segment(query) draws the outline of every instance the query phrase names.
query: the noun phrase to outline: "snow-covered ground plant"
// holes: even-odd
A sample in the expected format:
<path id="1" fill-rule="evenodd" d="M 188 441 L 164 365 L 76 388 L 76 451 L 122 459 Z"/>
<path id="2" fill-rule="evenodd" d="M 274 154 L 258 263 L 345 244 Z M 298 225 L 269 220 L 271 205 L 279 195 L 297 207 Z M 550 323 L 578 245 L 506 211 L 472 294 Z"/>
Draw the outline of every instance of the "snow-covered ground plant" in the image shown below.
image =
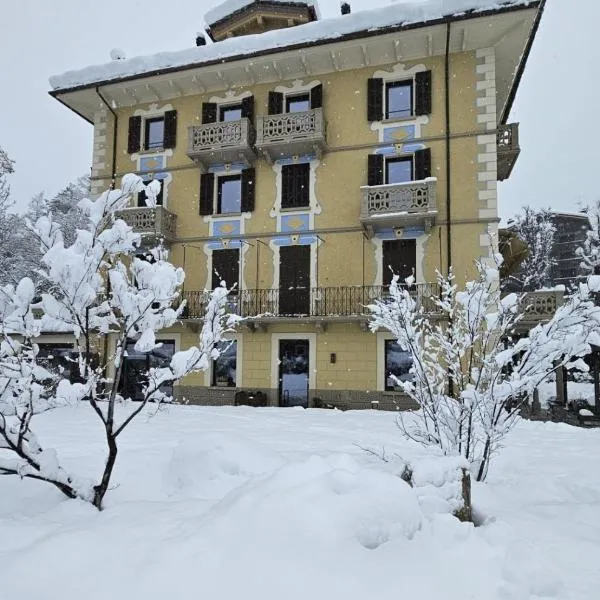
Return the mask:
<path id="1" fill-rule="evenodd" d="M 175 353 L 167 367 L 149 369 L 143 376 L 141 401 L 134 402 L 121 396 L 118 390 L 128 340 L 135 340 L 136 352 L 148 353 L 161 345 L 155 340 L 155 333 L 176 323 L 184 306 L 178 300 L 184 272 L 167 261 L 162 252 L 152 251 L 152 261 L 136 258 L 141 239 L 124 221 L 115 217 L 115 212 L 126 207 L 131 195 L 144 190 L 151 204 L 159 189 L 156 181 L 144 186 L 140 177 L 128 175 L 123 178 L 122 188 L 105 192 L 96 200 L 84 199 L 78 204 L 89 220 L 88 229 L 78 230 L 74 244 L 65 246 L 62 230 L 48 216 L 40 218 L 33 227 L 43 248 L 42 275 L 50 292 L 41 294 L 41 301 L 32 280 L 25 278 L 16 286 L 0 287 L 0 475 L 14 475 L 46 481 L 54 485 L 69 497 L 84 499 L 100 509 L 109 486 L 118 451 L 118 437 L 149 402 L 170 401 L 162 390 L 191 372 L 204 370 L 219 353 L 217 347 L 225 332 L 234 325 L 235 317 L 226 315 L 227 290 L 224 285 L 214 291 L 208 305 L 198 345 Z M 55 450 L 43 447 L 34 432 L 35 416 L 52 408 L 85 401 L 98 418 L 104 431 L 108 456 L 98 479 L 84 479 L 66 472 L 61 466 Z M 42 324 L 44 330 L 72 332 L 77 346 L 77 366 L 82 383 L 71 383 L 65 373 L 52 374 L 38 364 L 36 339 L 42 331 Z M 115 352 L 109 356 L 107 339 L 109 335 L 115 340 Z M 123 404 L 125 408 L 115 415 L 116 404 Z M 33 308 L 41 308 L 43 316 L 38 318 Z M 112 383 L 107 376 L 113 372 Z"/>
<path id="2" fill-rule="evenodd" d="M 433 320 L 418 307 L 409 290 L 400 286 L 396 277 L 391 284 L 389 298 L 371 305 L 371 330 L 386 329 L 392 333 L 402 348 L 413 355 L 412 380 L 396 382 L 420 407 L 417 418 L 399 416 L 399 426 L 406 436 L 426 445 L 437 446 L 446 455 L 460 455 L 469 460 L 474 477 L 480 482 L 486 478 L 491 458 L 499 448 L 502 440 L 517 421 L 520 409 L 530 393 L 559 366 L 582 365 L 576 359 L 590 351 L 589 343 L 600 326 L 600 309 L 590 301 L 588 287 L 584 285 L 560 307 L 548 323 L 537 325 L 525 338 L 515 339 L 515 327 L 522 317 L 525 297 L 512 294 L 502 297 L 498 283 L 498 270 L 477 262 L 478 277 L 459 290 L 452 275 L 445 277 L 439 274 L 440 297 L 432 299 L 437 307 L 437 318 Z"/>

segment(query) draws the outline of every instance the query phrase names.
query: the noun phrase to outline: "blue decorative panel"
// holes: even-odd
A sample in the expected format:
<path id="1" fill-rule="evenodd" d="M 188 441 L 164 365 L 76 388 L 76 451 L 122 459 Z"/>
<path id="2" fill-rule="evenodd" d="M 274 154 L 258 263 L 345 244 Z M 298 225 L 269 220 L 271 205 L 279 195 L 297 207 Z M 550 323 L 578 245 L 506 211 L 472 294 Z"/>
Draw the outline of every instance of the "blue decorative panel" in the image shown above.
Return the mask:
<path id="1" fill-rule="evenodd" d="M 241 231 L 241 224 L 239 219 L 233 219 L 229 220 L 217 220 L 213 221 L 213 230 L 212 235 L 216 237 L 223 236 L 228 236 L 239 235 Z"/>
<path id="2" fill-rule="evenodd" d="M 283 158 L 276 161 L 276 164 L 282 165 L 286 165 L 300 163 L 305 163 L 309 162 L 317 156 L 313 154 L 307 154 L 305 155 L 299 155 L 297 161 L 292 158 Z"/>
<path id="3" fill-rule="evenodd" d="M 221 241 L 215 241 L 207 243 L 206 245 L 210 250 L 231 249 L 237 249 L 241 248 L 242 244 L 241 240 L 227 240 L 225 244 Z"/>
<path id="4" fill-rule="evenodd" d="M 153 172 L 159 170 L 164 169 L 166 165 L 166 160 L 164 155 L 154 155 L 150 156 L 145 156 L 140 158 L 140 172 Z"/>
<path id="5" fill-rule="evenodd" d="M 300 235 L 298 239 L 294 241 L 291 236 L 285 236 L 277 237 L 273 239 L 273 243 L 277 246 L 305 245 L 310 245 L 317 242 L 317 236 L 313 235 Z"/>
<path id="6" fill-rule="evenodd" d="M 309 213 L 303 213 L 301 214 L 293 214 L 287 215 L 285 214 L 281 216 L 281 232 L 294 232 L 309 231 Z"/>
<path id="7" fill-rule="evenodd" d="M 229 164 L 229 168 L 227 170 L 225 163 L 221 164 L 215 164 L 208 168 L 209 173 L 214 173 L 222 175 L 226 174 L 229 171 L 235 173 L 245 169 L 248 166 L 244 163 L 240 162 L 238 163 L 233 163 Z"/>
<path id="8" fill-rule="evenodd" d="M 383 131 L 383 140 L 381 141 L 396 143 L 402 143 L 402 142 L 415 139 L 416 129 L 414 125 L 405 125 L 401 126 L 386 127 Z"/>
<path id="9" fill-rule="evenodd" d="M 415 239 L 420 236 L 424 234 L 424 229 L 421 227 L 407 227 L 403 229 L 403 233 L 401 238 L 397 238 L 392 228 L 383 228 L 374 233 L 374 237 L 380 239 L 384 240 L 403 239 Z"/>

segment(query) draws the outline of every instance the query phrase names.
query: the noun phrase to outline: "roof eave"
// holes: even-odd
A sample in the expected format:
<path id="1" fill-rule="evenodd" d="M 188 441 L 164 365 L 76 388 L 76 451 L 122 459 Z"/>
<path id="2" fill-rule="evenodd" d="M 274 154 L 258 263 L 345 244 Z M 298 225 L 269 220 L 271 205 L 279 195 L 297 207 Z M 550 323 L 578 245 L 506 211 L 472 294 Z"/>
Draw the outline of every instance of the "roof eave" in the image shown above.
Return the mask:
<path id="1" fill-rule="evenodd" d="M 536 23 L 529 36 L 527 47 L 520 64 L 515 80 L 515 84 L 511 90 L 507 107 L 512 104 L 521 77 L 541 18 L 541 13 L 546 0 L 533 0 L 528 5 L 514 5 L 479 11 L 474 10 L 426 21 L 397 25 L 370 30 L 366 29 L 344 35 L 284 46 L 269 48 L 252 53 L 238 54 L 224 58 L 195 62 L 180 66 L 170 67 L 122 77 L 107 79 L 68 88 L 62 88 L 48 91 L 52 97 L 57 98 L 62 95 L 98 87 L 153 77 L 183 71 L 254 58 L 311 47 L 358 39 L 434 26 L 451 22 L 457 22 L 523 10 L 540 9 L 536 18 Z M 503 118 L 507 118 L 509 111 L 505 108 L 503 112 Z"/>

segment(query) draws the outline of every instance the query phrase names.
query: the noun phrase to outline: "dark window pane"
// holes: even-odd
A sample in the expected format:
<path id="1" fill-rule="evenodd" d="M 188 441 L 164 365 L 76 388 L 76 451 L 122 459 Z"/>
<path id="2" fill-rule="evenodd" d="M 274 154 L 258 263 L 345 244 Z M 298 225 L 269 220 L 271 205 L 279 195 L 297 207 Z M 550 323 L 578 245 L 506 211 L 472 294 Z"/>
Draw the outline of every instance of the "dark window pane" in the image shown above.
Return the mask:
<path id="1" fill-rule="evenodd" d="M 222 353 L 213 363 L 213 378 L 212 385 L 220 387 L 235 387 L 237 382 L 237 341 L 224 341 L 216 346 Z"/>
<path id="2" fill-rule="evenodd" d="M 223 176 L 218 178 L 218 204 L 217 211 L 219 214 L 232 213 L 237 213 L 241 212 L 241 175 L 234 175 L 232 176 Z"/>
<path id="3" fill-rule="evenodd" d="M 147 206 L 146 201 L 146 193 L 143 191 L 138 193 L 137 205 L 140 207 L 144 207 Z M 161 185 L 160 186 L 160 190 L 156 198 L 156 203 L 159 207 L 163 205 L 163 188 L 164 184 L 162 180 L 159 180 Z M 147 185 L 153 180 L 144 180 L 144 184 Z"/>
<path id="4" fill-rule="evenodd" d="M 310 163 L 297 163 L 299 164 L 284 165 L 282 168 L 282 208 L 292 208 L 309 206 Z"/>
<path id="5" fill-rule="evenodd" d="M 390 159 L 386 160 L 386 183 L 389 184 L 409 182 L 413 180 L 413 167 L 411 158 L 401 158 L 399 159 Z"/>
<path id="6" fill-rule="evenodd" d="M 164 136 L 164 118 L 160 118 L 150 119 L 146 120 L 145 139 L 145 149 L 161 148 L 163 146 Z"/>
<path id="7" fill-rule="evenodd" d="M 302 95 L 290 96 L 286 98 L 286 109 L 288 113 L 301 112 L 310 110 L 310 94 L 304 94 Z"/>
<path id="8" fill-rule="evenodd" d="M 408 381 L 413 377 L 410 371 L 413 361 L 410 353 L 403 350 L 395 340 L 385 340 L 385 389 L 389 391 L 402 391 L 395 378 L 401 381 Z"/>
<path id="9" fill-rule="evenodd" d="M 390 119 L 411 116 L 412 114 L 412 82 L 394 82 L 386 84 L 386 118 Z"/>
<path id="10" fill-rule="evenodd" d="M 220 120 L 224 122 L 238 120 L 242 118 L 242 109 L 241 105 L 231 105 L 229 106 L 222 106 L 220 109 Z"/>

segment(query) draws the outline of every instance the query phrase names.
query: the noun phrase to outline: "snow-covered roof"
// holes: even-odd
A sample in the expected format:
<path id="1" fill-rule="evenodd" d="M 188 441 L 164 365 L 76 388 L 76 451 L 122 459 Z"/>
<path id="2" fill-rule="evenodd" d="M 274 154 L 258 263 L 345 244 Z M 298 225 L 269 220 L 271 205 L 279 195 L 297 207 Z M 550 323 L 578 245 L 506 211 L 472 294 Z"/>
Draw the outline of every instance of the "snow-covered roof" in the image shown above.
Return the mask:
<path id="1" fill-rule="evenodd" d="M 50 84 L 54 91 L 63 91 L 148 75 L 169 70 L 198 67 L 218 61 L 230 60 L 273 51 L 337 39 L 363 32 L 368 33 L 389 28 L 423 24 L 450 17 L 460 18 L 467 13 L 475 14 L 490 11 L 508 10 L 517 7 L 538 6 L 539 0 L 425 0 L 420 2 L 398 3 L 382 8 L 359 12 L 334 18 L 321 20 L 294 27 L 257 34 L 231 38 L 212 44 L 174 52 L 166 52 L 107 63 L 64 73 L 50 78 Z"/>
<path id="2" fill-rule="evenodd" d="M 236 12 L 241 10 L 254 3 L 257 0 L 226 0 L 205 13 L 205 19 L 208 25 L 212 25 L 222 20 Z M 316 4 L 315 0 L 265 0 L 269 3 L 277 3 L 294 6 L 295 5 L 305 5 L 309 7 L 314 7 Z"/>

